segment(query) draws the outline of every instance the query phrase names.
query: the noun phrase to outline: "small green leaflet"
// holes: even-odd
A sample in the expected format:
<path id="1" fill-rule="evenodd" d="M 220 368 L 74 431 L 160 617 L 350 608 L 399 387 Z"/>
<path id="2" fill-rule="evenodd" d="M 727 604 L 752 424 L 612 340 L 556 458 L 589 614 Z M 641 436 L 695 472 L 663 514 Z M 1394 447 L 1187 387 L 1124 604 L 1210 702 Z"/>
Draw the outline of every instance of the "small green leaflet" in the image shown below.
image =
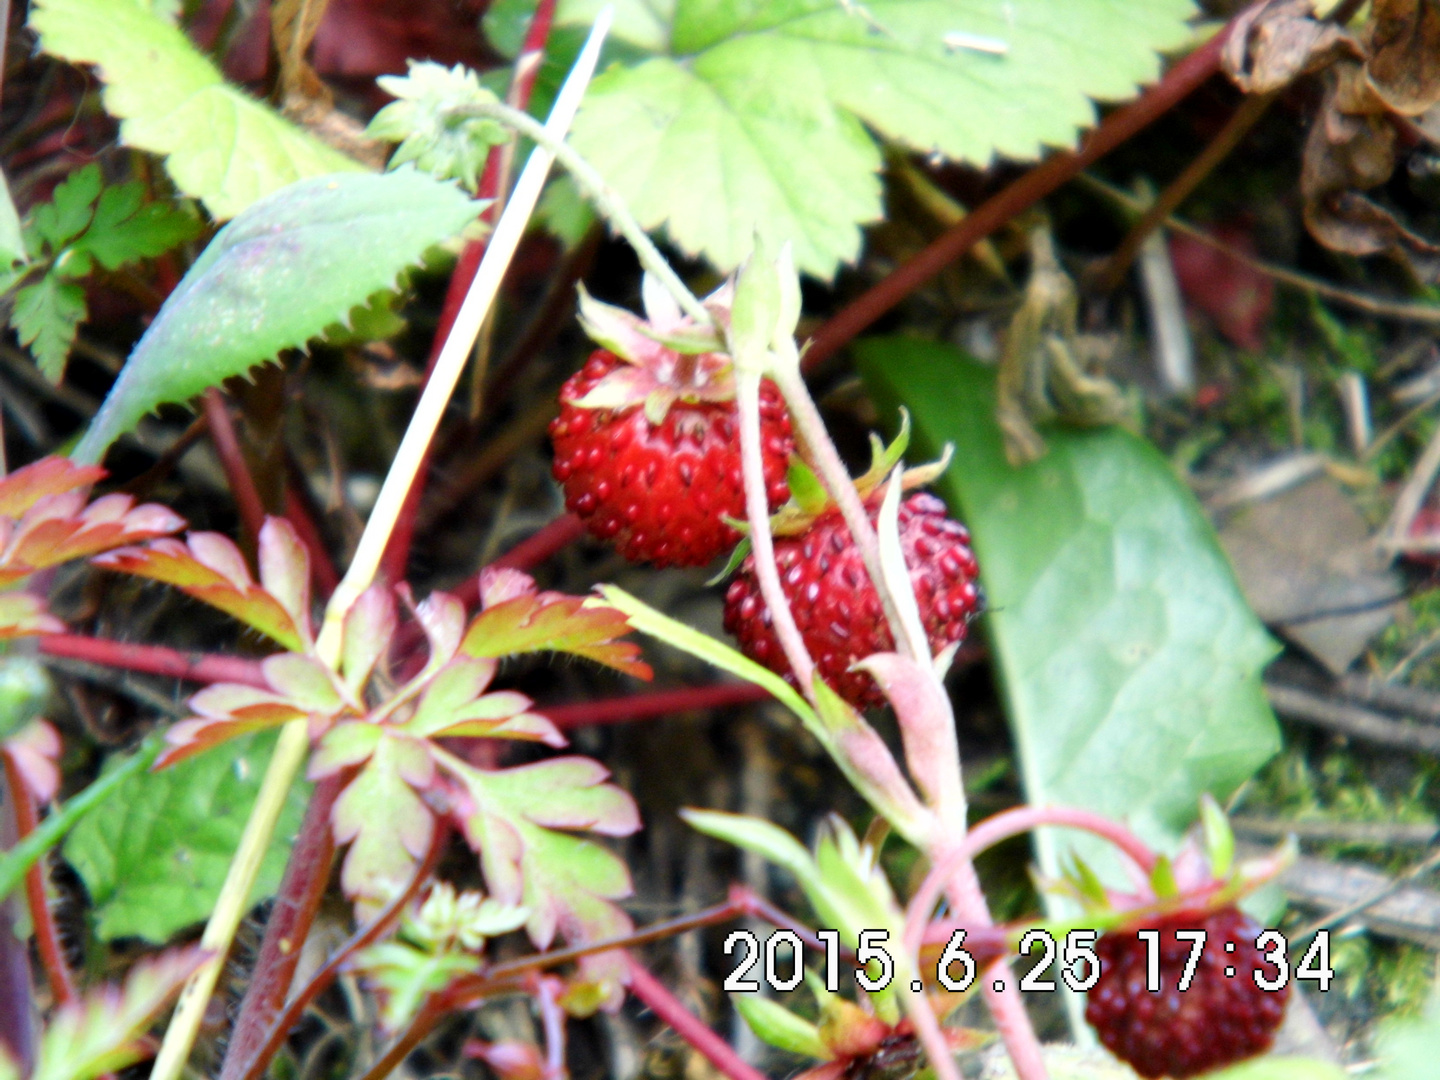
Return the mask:
<path id="1" fill-rule="evenodd" d="M 915 340 L 895 338 L 864 341 L 857 348 L 861 371 L 883 415 L 902 402 L 912 411 L 919 454 L 952 440 L 957 463 L 935 485 L 970 531 L 988 599 L 988 636 L 1003 682 L 1028 800 L 1037 805 L 1073 805 L 1129 821 L 1150 842 L 1167 849 L 1194 819 L 1202 792 L 1223 799 L 1279 748 L 1278 727 L 1261 690 L 1260 673 L 1277 649 L 1245 602 L 1210 525 L 1165 461 L 1146 441 L 1121 430 L 1047 429 L 1048 455 L 1018 470 L 1007 464 L 996 420 L 993 373 L 955 349 Z M 1068 833 L 1042 829 L 1037 840 L 1042 871 L 1057 877 L 1066 853 L 1077 852 L 1112 883 L 1113 853 Z"/>
<path id="2" fill-rule="evenodd" d="M 380 290 L 394 287 L 399 273 L 419 261 L 426 249 L 460 232 L 484 208 L 457 187 L 408 168 L 385 174 L 345 173 L 301 181 L 256 203 L 224 228 L 193 265 L 141 339 L 73 457 L 79 462 L 99 461 L 108 445 L 161 403 L 187 401 L 208 388 L 276 357 L 283 349 L 299 347 L 337 321 L 348 322 L 350 311 Z"/>
<path id="3" fill-rule="evenodd" d="M 65 857 L 79 872 L 94 903 L 98 935 L 103 941 L 132 935 L 159 944 L 184 927 L 207 918 L 214 905 L 260 785 L 275 737 L 269 735 L 240 739 L 164 771 L 139 773 L 123 781 L 109 812 L 89 815 L 77 825 L 64 846 Z M 264 861 L 252 900 L 270 895 L 279 885 L 291 842 L 303 814 L 309 785 L 298 784 L 291 790 Z"/>
<path id="4" fill-rule="evenodd" d="M 66 361 L 80 323 L 85 319 L 87 312 L 84 290 L 81 286 L 61 281 L 55 273 L 47 273 L 35 281 L 18 289 L 15 294 L 15 305 L 11 318 L 21 344 L 30 349 L 42 373 L 53 382 L 58 382 L 63 374 Z"/>
<path id="5" fill-rule="evenodd" d="M 12 320 L 22 344 L 30 348 L 44 374 L 53 381 L 60 381 L 78 326 L 87 316 L 84 290 L 72 281 L 88 276 L 98 264 L 109 270 L 158 255 L 198 235 L 202 224 L 190 206 L 146 201 L 144 184 L 131 182 L 105 187 L 99 166 L 92 163 L 70 174 L 57 186 L 50 201 L 35 208 L 23 233 L 30 259 L 44 267 L 44 274 L 17 290 Z"/>
<path id="6" fill-rule="evenodd" d="M 613 37 L 651 55 L 641 61 L 614 65 L 594 80 L 571 140 L 621 193 L 646 229 L 663 227 L 674 244 L 728 272 L 749 253 L 757 226 L 768 230 L 771 243 L 792 242 L 798 267 L 825 279 L 860 252 L 860 225 L 881 217 L 881 152 L 874 135 L 916 151 L 987 165 L 998 154 L 1014 160 L 1035 159 L 1047 146 L 1068 147 L 1096 118 L 1092 99 L 1123 100 L 1160 73 L 1159 52 L 1186 43 L 1192 0 L 1036 0 L 1008 5 L 989 0 L 766 0 L 681 0 L 656 4 L 620 3 Z M 590 22 L 600 4 L 593 0 L 561 0 L 556 28 Z M 516 4 L 491 23 L 507 44 L 513 44 Z"/>
<path id="7" fill-rule="evenodd" d="M 0 171 L 0 267 L 7 267 L 25 258 L 25 249 L 19 217 L 5 175 Z"/>
<path id="8" fill-rule="evenodd" d="M 285 120 L 268 107 L 226 83 L 214 65 L 189 42 L 180 29 L 133 0 L 35 0 L 29 21 L 44 51 L 74 63 L 96 64 L 106 85 L 102 101 L 107 111 L 122 120 L 121 137 L 126 144 L 164 156 L 167 171 L 180 191 L 201 200 L 218 221 L 231 218 L 257 200 L 297 180 L 347 170 L 359 170 L 362 166 Z"/>

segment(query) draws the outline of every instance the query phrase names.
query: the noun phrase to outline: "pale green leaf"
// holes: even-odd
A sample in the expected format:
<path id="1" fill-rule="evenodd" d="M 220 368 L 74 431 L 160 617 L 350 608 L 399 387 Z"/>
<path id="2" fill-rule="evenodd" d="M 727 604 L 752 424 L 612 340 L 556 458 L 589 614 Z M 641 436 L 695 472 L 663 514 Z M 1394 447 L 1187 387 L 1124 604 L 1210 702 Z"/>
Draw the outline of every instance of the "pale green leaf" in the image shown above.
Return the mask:
<path id="1" fill-rule="evenodd" d="M 133 774 L 123 781 L 106 813 L 89 815 L 76 827 L 65 844 L 65 857 L 79 873 L 93 902 L 97 936 L 103 940 L 134 936 L 159 944 L 183 928 L 206 918 L 212 910 L 256 796 L 275 740 L 271 734 L 235 741 L 163 771 Z M 280 883 L 292 839 L 303 815 L 309 785 L 297 784 L 290 792 L 250 899 L 254 902 L 273 893 Z"/>
<path id="2" fill-rule="evenodd" d="M 1279 748 L 1278 728 L 1261 689 L 1260 673 L 1277 648 L 1246 604 L 1208 521 L 1159 452 L 1126 430 L 1047 430 L 1048 455 L 1018 470 L 1008 465 L 996 420 L 993 373 L 952 348 L 908 339 L 862 341 L 857 349 L 862 373 L 883 411 L 904 402 L 914 415 L 916 441 L 923 453 L 953 440 L 961 467 L 949 469 L 936 484 L 957 516 L 970 527 L 988 602 L 988 639 L 1000 673 L 1029 803 L 1085 807 L 1132 823 L 1150 842 L 1168 848 L 1193 821 L 1203 792 L 1222 800 Z M 1037 836 L 1043 871 L 1058 876 L 1063 853 L 1078 849 L 1098 869 L 1115 866 L 1112 854 L 1070 834 L 1043 829 Z"/>
<path id="3" fill-rule="evenodd" d="M 1208 1075 L 1208 1080 L 1347 1080 L 1350 1074 L 1344 1069 L 1333 1063 L 1310 1058 L 1279 1056 L 1263 1056 Z M 1434 1060 L 1432 1056 L 1427 1062 L 1427 1072 L 1415 1076 L 1428 1075 Z"/>
<path id="4" fill-rule="evenodd" d="M 820 731 L 820 725 L 812 709 L 784 679 L 746 657 L 728 645 L 681 623 L 665 615 L 614 585 L 601 585 L 596 588 L 608 604 L 623 612 L 634 629 L 764 688 L 798 715 L 811 731 Z"/>
<path id="5" fill-rule="evenodd" d="M 830 1059 L 833 1055 L 824 1042 L 816 1025 L 803 1019 L 776 1002 L 758 994 L 731 994 L 731 1002 L 754 1034 L 765 1043 L 791 1053 L 824 1060 Z"/>
<path id="6" fill-rule="evenodd" d="M 980 0 L 673 0 L 667 3 L 622 5 L 616 36 L 653 54 L 648 60 L 613 67 L 595 80 L 571 139 L 628 201 L 646 228 L 664 227 L 676 245 L 729 271 L 748 254 L 757 223 L 777 242 L 793 241 L 797 266 L 825 278 L 860 250 L 859 225 L 880 218 L 880 152 L 871 133 L 914 150 L 985 165 L 998 155 L 1017 160 L 1037 157 L 1047 146 L 1070 146 L 1095 119 L 1093 99 L 1121 100 L 1160 73 L 1159 51 L 1186 43 L 1192 0 L 1039 0 L 1009 5 Z M 562 28 L 594 19 L 596 0 L 562 2 L 556 21 Z"/>
<path id="7" fill-rule="evenodd" d="M 0 265 L 7 266 L 25 259 L 26 253 L 19 217 L 5 175 L 0 171 Z"/>
<path id="8" fill-rule="evenodd" d="M 43 374 L 53 382 L 58 382 L 63 375 L 71 346 L 78 330 L 78 325 L 86 318 L 87 310 L 84 291 L 81 286 L 63 281 L 53 272 L 49 272 L 17 290 L 11 320 L 21 344 L 29 348 Z"/>
<path id="9" fill-rule="evenodd" d="M 1375 1045 L 1376 1055 L 1380 1063 L 1379 1069 L 1371 1074 L 1376 1080 L 1427 1080 L 1435 1074 L 1436 1060 L 1440 1058 L 1440 984 L 1436 984 L 1422 1016 L 1413 1018 L 1393 1019 L 1383 1026 Z"/>
<path id="10" fill-rule="evenodd" d="M 268 107 L 225 82 L 217 68 L 187 40 L 181 30 L 136 0 L 35 0 L 29 20 L 43 50 L 70 62 L 96 64 L 106 87 L 102 99 L 107 111 L 121 119 L 121 140 L 128 144 L 166 157 L 166 168 L 180 192 L 200 199 L 215 219 L 226 220 L 265 196 L 299 179 L 362 167 L 284 119 Z"/>
<path id="11" fill-rule="evenodd" d="M 393 287 L 400 272 L 418 261 L 427 248 L 458 233 L 481 209 L 458 188 L 408 168 L 383 175 L 343 173 L 297 183 L 253 205 L 221 231 L 187 273 L 141 339 L 74 456 L 79 461 L 98 461 L 110 443 L 161 403 L 186 401 L 228 378 L 275 357 L 282 349 L 299 347 L 381 289 Z"/>

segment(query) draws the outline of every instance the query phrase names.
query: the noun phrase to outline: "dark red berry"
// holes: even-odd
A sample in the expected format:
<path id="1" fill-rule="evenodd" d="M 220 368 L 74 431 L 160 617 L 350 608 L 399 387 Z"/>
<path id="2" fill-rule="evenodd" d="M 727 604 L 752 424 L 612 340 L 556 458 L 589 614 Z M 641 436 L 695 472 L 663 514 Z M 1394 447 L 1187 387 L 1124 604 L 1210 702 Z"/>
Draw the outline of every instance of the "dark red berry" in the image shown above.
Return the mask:
<path id="1" fill-rule="evenodd" d="M 622 409 L 588 408 L 575 404 L 624 362 L 607 350 L 596 350 L 582 370 L 565 383 L 560 396 L 560 412 L 549 428 L 555 451 L 553 475 L 564 488 L 567 508 L 583 519 L 592 535 L 613 543 L 627 560 L 679 566 L 705 565 L 737 543 L 740 537 L 721 517 L 745 518 L 737 407 L 733 400 L 672 403 L 659 424 L 651 423 L 641 402 Z M 766 379 L 761 388 L 762 455 L 771 510 L 788 499 L 787 466 L 793 443 L 788 413 L 775 385 Z"/>
<path id="2" fill-rule="evenodd" d="M 848 669 L 857 661 L 876 652 L 894 651 L 894 644 L 877 594 L 839 511 L 831 509 L 814 520 L 803 534 L 775 539 L 776 560 L 783 588 L 801 634 L 822 677 L 857 709 L 882 705 L 884 698 L 870 675 Z M 968 623 L 981 608 L 976 565 L 966 528 L 946 516 L 944 503 L 924 493 L 911 495 L 899 507 L 900 540 L 932 652 L 963 640 Z M 727 591 L 723 623 L 746 655 L 785 676 L 791 675 L 755 577 L 753 556 L 746 559 Z"/>
<path id="3" fill-rule="evenodd" d="M 1143 1077 L 1182 1080 L 1258 1055 L 1269 1048 L 1282 1021 L 1289 991 L 1288 983 L 1273 991 L 1262 990 L 1254 979 L 1257 969 L 1267 985 L 1277 981 L 1279 973 L 1255 945 L 1262 929 L 1232 905 L 1210 912 L 1181 912 L 1104 934 L 1097 945 L 1101 973 L 1098 983 L 1089 991 L 1086 1018 L 1107 1047 Z M 1147 950 L 1154 948 L 1136 935 L 1142 929 L 1159 930 L 1159 992 L 1147 989 Z M 1178 989 L 1194 943 L 1177 936 L 1177 931 L 1205 931 L 1204 948 L 1186 990 Z"/>

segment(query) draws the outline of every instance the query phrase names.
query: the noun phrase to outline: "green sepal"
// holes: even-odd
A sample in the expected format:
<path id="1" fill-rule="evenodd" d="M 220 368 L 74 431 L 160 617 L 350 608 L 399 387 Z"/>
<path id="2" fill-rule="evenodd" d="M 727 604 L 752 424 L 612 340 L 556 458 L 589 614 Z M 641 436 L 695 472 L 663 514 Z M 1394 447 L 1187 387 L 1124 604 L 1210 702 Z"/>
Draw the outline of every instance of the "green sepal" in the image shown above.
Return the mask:
<path id="1" fill-rule="evenodd" d="M 1162 855 L 1157 858 L 1155 865 L 1150 874 L 1150 883 L 1156 897 L 1161 900 L 1177 897 L 1180 892 L 1179 887 L 1174 875 L 1173 865 L 1168 856 Z"/>
<path id="2" fill-rule="evenodd" d="M 1202 795 L 1200 802 L 1200 817 L 1205 849 L 1213 876 L 1221 880 L 1228 876 L 1234 864 L 1235 848 L 1235 838 L 1227 816 L 1212 795 L 1207 792 Z"/>
<path id="3" fill-rule="evenodd" d="M 824 1043 L 817 1027 L 770 999 L 749 993 L 731 993 L 731 1002 L 757 1038 L 771 1046 L 791 1053 L 822 1060 L 830 1060 L 833 1056 Z"/>

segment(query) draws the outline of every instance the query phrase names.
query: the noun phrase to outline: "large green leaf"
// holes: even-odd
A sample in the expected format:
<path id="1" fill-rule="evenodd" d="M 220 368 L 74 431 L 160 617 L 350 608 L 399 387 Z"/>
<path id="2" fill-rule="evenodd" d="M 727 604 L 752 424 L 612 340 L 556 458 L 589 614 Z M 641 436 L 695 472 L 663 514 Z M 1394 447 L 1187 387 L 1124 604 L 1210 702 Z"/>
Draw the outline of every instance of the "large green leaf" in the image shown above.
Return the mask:
<path id="1" fill-rule="evenodd" d="M 993 157 L 1034 158 L 1047 146 L 1069 146 L 1096 117 L 1092 99 L 1122 100 L 1159 73 L 1158 51 L 1185 43 L 1192 0 L 1036 0 L 1011 4 L 985 0 L 731 0 L 673 0 L 622 4 L 615 35 L 653 54 L 640 62 L 616 65 L 594 80 L 571 139 L 628 201 L 646 228 L 664 227 L 675 244 L 729 271 L 749 253 L 757 225 L 775 242 L 792 241 L 799 267 L 823 278 L 859 253 L 861 224 L 881 217 L 880 152 L 871 133 L 918 151 L 987 165 Z M 557 25 L 589 21 L 598 5 L 592 0 L 561 0 Z"/>
<path id="2" fill-rule="evenodd" d="M 267 195 L 297 180 L 363 167 L 282 118 L 270 108 L 227 83 L 215 66 L 192 45 L 178 28 L 157 15 L 144 0 L 34 0 L 30 21 L 43 50 L 71 62 L 96 64 L 106 85 L 103 101 L 108 112 L 122 120 L 121 137 L 125 143 L 166 157 L 166 168 L 180 192 L 200 199 L 215 219 L 226 220 Z"/>
<path id="3" fill-rule="evenodd" d="M 1279 748 L 1278 728 L 1261 690 L 1260 673 L 1277 648 L 1246 604 L 1208 521 L 1159 453 L 1147 442 L 1123 430 L 1047 430 L 1048 455 L 1021 469 L 1008 465 L 995 415 L 993 372 L 946 346 L 896 338 L 864 341 L 857 348 L 861 370 L 882 408 L 905 404 L 913 413 L 916 445 L 923 454 L 953 441 L 956 461 L 936 485 L 970 528 L 987 597 L 989 642 L 1001 676 L 1029 802 L 1083 806 L 1130 822 L 1153 843 L 1168 845 L 1194 820 L 1202 791 L 1223 799 Z M 1060 854 L 1075 845 L 1094 858 L 1093 846 L 1046 829 L 1038 843 L 1043 870 L 1056 873 Z"/>
<path id="4" fill-rule="evenodd" d="M 434 244 L 459 232 L 483 207 L 458 188 L 407 168 L 387 174 L 343 173 L 298 182 L 250 207 L 219 233 L 176 288 L 138 344 L 73 457 L 82 462 L 98 461 L 111 442 L 161 403 L 184 402 L 225 379 L 275 357 L 282 349 L 301 346 L 380 290 L 395 287 L 397 276 Z"/>
<path id="5" fill-rule="evenodd" d="M 65 856 L 80 874 L 94 904 L 98 935 L 103 941 L 134 935 L 159 944 L 181 929 L 210 915 L 260 786 L 275 738 L 269 734 L 238 740 L 160 772 L 134 774 L 122 782 L 108 812 L 88 815 L 74 830 L 64 846 Z M 253 903 L 278 889 L 292 839 L 303 816 L 308 784 L 292 787 L 251 897 Z"/>

